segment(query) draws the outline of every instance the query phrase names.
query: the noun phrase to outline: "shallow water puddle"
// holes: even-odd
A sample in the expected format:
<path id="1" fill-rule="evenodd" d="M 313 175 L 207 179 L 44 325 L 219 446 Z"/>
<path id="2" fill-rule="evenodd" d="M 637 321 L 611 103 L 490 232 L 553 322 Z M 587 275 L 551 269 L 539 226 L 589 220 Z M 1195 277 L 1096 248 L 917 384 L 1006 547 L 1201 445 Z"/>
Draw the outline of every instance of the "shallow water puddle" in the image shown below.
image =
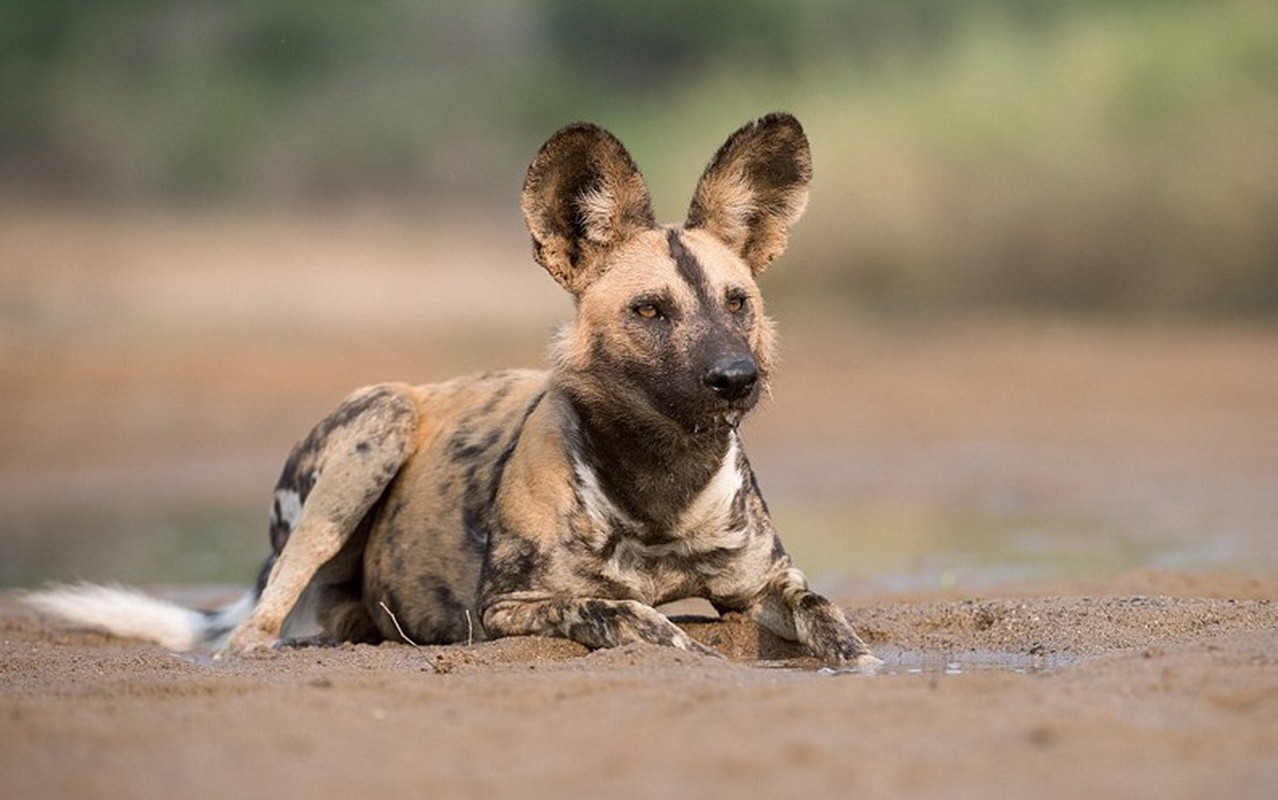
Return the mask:
<path id="1" fill-rule="evenodd" d="M 1054 671 L 1076 662 L 1076 656 L 1060 654 L 1035 654 L 992 651 L 928 652 L 906 650 L 893 652 L 876 650 L 876 655 L 884 662 L 876 667 L 849 666 L 840 668 L 822 667 L 814 672 L 821 676 L 857 675 L 869 677 L 911 675 L 954 676 L 980 672 L 1004 672 L 1016 674 L 1030 674 Z"/>

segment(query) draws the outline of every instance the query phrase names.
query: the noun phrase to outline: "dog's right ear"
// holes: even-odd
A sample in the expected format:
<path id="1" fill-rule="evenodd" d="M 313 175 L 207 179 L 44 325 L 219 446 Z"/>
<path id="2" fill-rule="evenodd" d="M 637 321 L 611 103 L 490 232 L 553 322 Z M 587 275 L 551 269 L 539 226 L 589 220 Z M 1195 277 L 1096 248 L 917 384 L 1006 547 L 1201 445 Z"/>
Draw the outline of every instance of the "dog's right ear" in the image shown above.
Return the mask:
<path id="1" fill-rule="evenodd" d="M 521 208 L 533 240 L 535 259 L 566 289 L 577 296 L 602 273 L 605 253 L 625 239 L 656 226 L 648 188 L 628 152 L 616 137 L 595 125 L 580 122 L 560 130 L 545 143 L 529 167 L 522 194 Z"/>

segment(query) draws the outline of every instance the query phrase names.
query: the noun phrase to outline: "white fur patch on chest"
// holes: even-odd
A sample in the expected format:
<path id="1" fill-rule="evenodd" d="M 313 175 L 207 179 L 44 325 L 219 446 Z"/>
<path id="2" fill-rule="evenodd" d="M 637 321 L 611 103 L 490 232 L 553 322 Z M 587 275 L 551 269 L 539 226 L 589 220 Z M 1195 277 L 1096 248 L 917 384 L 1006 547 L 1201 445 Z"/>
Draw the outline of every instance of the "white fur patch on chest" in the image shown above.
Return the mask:
<path id="1" fill-rule="evenodd" d="M 668 533 L 670 538 L 665 541 L 647 543 L 628 537 L 622 539 L 609 562 L 620 569 L 642 568 L 642 562 L 654 559 L 695 557 L 698 553 L 742 547 L 749 536 L 745 524 L 733 524 L 734 508 L 746 479 L 739 465 L 740 444 L 734 431 L 720 466 L 704 487 L 692 500 Z M 637 529 L 639 524 L 608 497 L 594 471 L 582 461 L 574 460 L 574 469 L 584 510 L 591 519 L 602 543 L 616 527 Z"/>
<path id="2" fill-rule="evenodd" d="M 598 531 L 605 532 L 614 525 L 634 526 L 638 524 L 608 497 L 601 485 L 597 475 L 591 467 L 574 456 L 572 463 L 578 486 L 578 490 L 584 509 Z"/>
<path id="3" fill-rule="evenodd" d="M 682 514 L 676 526 L 680 538 L 688 537 L 708 540 L 704 549 L 736 546 L 722 540 L 726 538 L 735 541 L 745 534 L 743 530 L 734 531 L 728 529 L 733 513 L 733 506 L 744 485 L 745 478 L 739 464 L 740 445 L 735 429 L 730 436 L 728 449 L 724 456 L 719 468 Z"/>

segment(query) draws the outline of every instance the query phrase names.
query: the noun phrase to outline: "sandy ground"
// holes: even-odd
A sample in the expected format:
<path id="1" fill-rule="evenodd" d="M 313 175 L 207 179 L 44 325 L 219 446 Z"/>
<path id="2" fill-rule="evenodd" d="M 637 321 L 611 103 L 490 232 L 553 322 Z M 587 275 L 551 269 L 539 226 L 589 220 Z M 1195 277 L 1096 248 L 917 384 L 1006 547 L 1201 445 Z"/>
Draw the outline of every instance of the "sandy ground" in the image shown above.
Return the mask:
<path id="1" fill-rule="evenodd" d="M 1118 594 L 880 604 L 849 609 L 886 662 L 883 675 L 828 674 L 765 640 L 746 622 L 685 623 L 700 638 L 734 657 L 718 660 L 646 646 L 591 653 L 558 640 L 514 639 L 473 646 L 416 649 L 406 644 L 295 650 L 222 662 L 87 634 L 53 633 L 6 604 L 0 624 L 3 646 L 0 674 L 0 773 L 7 798 L 338 797 L 842 797 L 987 798 L 991 797 L 1270 798 L 1278 781 L 1278 611 L 1268 584 L 1200 581 L 1187 585 L 1170 575 L 1129 576 Z M 1163 593 L 1188 588 L 1190 597 Z"/>
<path id="2" fill-rule="evenodd" d="M 466 370 L 541 362 L 548 331 L 571 307 L 531 262 L 514 213 L 497 234 L 457 219 L 421 227 L 359 215 L 317 220 L 89 216 L 0 211 L 0 544 L 0 796 L 6 798 L 282 796 L 478 797 L 833 797 L 868 791 L 883 797 L 1274 797 L 1278 767 L 1278 332 L 1266 326 L 971 319 L 864 325 L 829 309 L 809 314 L 792 277 L 766 277 L 787 348 L 772 400 L 745 431 L 753 460 L 790 547 L 887 662 L 878 675 L 830 674 L 741 621 L 683 621 L 691 632 L 730 657 L 716 660 L 645 647 L 590 653 L 565 642 L 527 639 L 423 650 L 405 644 L 294 650 L 225 661 L 50 627 L 18 606 L 14 589 L 52 578 L 131 579 L 204 603 L 228 596 L 224 582 L 246 580 L 266 545 L 261 511 L 286 448 L 351 387 L 386 378 L 430 380 Z M 224 571 L 201 571 L 201 552 L 247 552 Z M 225 524 L 189 524 L 193 511 L 231 514 Z"/>

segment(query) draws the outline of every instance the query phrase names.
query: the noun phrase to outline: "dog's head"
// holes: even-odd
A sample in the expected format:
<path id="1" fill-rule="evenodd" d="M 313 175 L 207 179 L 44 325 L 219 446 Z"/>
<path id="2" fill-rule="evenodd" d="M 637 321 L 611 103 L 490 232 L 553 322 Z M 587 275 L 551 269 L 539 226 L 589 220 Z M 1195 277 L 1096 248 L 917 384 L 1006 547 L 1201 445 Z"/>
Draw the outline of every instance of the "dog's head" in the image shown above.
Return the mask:
<path id="1" fill-rule="evenodd" d="M 556 375 L 569 390 L 595 407 L 623 408 L 638 418 L 664 417 L 690 432 L 732 425 L 755 404 L 768 379 L 775 345 L 754 278 L 785 250 L 789 229 L 805 209 L 811 175 L 810 149 L 800 124 L 788 114 L 771 114 L 744 126 L 729 137 L 701 176 L 683 226 L 657 226 L 647 186 L 625 147 L 609 132 L 588 123 L 569 126 L 548 139 L 531 165 L 523 188 L 522 207 L 533 241 L 536 260 L 575 297 L 579 314 L 574 325 L 563 332 L 556 347 Z"/>

